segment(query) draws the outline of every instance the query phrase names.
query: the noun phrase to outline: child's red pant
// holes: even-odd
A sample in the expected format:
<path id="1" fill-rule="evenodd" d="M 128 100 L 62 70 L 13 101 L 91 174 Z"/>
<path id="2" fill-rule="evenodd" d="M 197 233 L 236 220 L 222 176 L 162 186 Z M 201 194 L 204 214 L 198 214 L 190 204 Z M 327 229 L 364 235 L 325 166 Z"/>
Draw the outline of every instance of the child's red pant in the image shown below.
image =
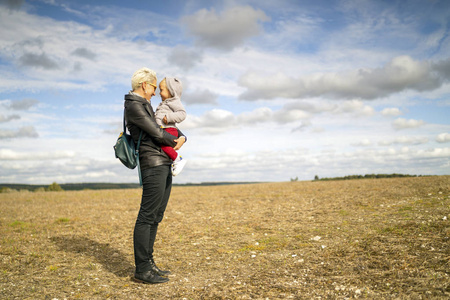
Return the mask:
<path id="1" fill-rule="evenodd" d="M 162 145 L 161 148 L 173 161 L 177 158 L 178 154 L 177 153 L 172 147 L 164 145 Z M 164 128 L 164 130 L 170 134 L 174 135 L 176 137 L 178 136 L 178 132 L 177 128 L 170 127 L 168 128 Z"/>

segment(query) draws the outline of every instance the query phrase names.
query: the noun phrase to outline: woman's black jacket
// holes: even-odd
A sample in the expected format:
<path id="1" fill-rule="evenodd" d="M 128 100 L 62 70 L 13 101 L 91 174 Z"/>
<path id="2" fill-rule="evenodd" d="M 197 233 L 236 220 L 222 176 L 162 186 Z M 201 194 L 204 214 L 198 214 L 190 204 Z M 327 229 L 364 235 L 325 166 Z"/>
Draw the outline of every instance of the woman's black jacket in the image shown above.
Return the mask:
<path id="1" fill-rule="evenodd" d="M 172 160 L 161 149 L 161 145 L 167 145 L 173 147 L 177 144 L 173 141 L 181 136 L 184 136 L 182 132 L 178 129 L 178 137 L 176 137 L 168 133 L 155 122 L 154 111 L 150 103 L 145 98 L 132 94 L 127 94 L 125 97 L 125 115 L 126 125 L 132 136 L 135 143 L 137 143 L 141 129 L 143 130 L 139 152 L 140 164 L 141 170 L 165 164 L 172 164 Z"/>

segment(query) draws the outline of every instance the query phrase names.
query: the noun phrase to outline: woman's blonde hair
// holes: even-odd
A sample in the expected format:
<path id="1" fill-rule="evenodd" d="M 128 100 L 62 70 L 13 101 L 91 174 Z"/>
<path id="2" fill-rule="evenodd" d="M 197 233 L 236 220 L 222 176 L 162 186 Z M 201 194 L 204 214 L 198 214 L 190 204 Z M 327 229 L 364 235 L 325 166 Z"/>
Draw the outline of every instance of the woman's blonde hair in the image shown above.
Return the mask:
<path id="1" fill-rule="evenodd" d="M 157 81 L 157 77 L 156 72 L 152 70 L 145 67 L 136 71 L 133 75 L 131 81 L 132 90 L 134 91 L 139 88 L 140 84 L 144 82 L 152 82 Z"/>

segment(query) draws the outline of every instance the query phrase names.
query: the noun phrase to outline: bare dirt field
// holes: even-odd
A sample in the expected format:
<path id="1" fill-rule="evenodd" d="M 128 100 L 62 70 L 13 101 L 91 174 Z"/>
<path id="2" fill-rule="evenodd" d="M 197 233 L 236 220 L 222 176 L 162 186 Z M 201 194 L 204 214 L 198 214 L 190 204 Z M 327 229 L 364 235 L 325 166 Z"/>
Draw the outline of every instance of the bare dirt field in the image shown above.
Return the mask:
<path id="1" fill-rule="evenodd" d="M 160 226 L 155 247 L 155 260 L 159 266 L 172 272 L 169 283 L 154 285 L 139 284 L 130 280 L 134 270 L 132 232 L 140 201 L 140 189 L 63 192 L 21 192 L 0 194 L 0 219 L 1 249 L 0 298 L 5 299 L 294 299 L 448 299 L 450 295 L 450 219 L 450 176 L 408 178 L 274 183 L 204 187 L 174 187 L 165 218 Z"/>

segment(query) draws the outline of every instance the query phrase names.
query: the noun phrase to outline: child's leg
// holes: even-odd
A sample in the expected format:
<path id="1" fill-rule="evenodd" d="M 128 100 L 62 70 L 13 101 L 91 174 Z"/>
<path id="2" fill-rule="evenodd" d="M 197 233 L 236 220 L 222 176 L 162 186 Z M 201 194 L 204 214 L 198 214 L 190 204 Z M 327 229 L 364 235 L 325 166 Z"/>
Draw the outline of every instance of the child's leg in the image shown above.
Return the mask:
<path id="1" fill-rule="evenodd" d="M 172 147 L 163 145 L 161 148 L 172 160 L 173 161 L 177 158 L 178 154 L 177 153 Z M 165 128 L 165 131 L 175 136 L 179 135 L 178 134 L 178 130 L 175 128 Z"/>
<path id="2" fill-rule="evenodd" d="M 177 153 L 173 148 L 164 146 L 166 147 L 162 147 L 163 151 L 168 154 L 169 157 L 173 160 L 172 171 L 172 176 L 176 176 L 181 172 L 184 167 L 187 161 L 177 154 Z M 177 136 L 179 131 L 175 128 L 165 128 L 166 131 L 171 134 L 175 136 Z"/>

